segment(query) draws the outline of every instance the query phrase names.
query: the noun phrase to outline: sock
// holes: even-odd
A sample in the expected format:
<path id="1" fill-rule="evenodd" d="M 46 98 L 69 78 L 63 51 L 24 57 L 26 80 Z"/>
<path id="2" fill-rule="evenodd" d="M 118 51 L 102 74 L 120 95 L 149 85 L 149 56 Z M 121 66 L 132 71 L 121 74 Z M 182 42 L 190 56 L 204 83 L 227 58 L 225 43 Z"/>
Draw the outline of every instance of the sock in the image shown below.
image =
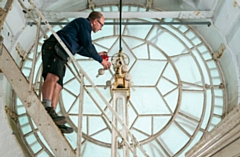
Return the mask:
<path id="1" fill-rule="evenodd" d="M 46 99 L 45 98 L 42 102 L 42 104 L 43 104 L 45 108 L 50 107 L 51 107 L 51 101 Z"/>

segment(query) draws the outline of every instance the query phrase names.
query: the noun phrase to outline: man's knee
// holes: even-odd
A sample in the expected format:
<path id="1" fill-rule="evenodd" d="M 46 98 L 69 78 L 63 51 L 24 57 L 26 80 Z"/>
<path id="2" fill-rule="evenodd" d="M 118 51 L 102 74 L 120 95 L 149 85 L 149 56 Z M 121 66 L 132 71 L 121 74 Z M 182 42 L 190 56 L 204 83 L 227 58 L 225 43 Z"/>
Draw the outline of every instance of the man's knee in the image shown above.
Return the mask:
<path id="1" fill-rule="evenodd" d="M 59 79 L 60 78 L 56 75 L 51 73 L 48 73 L 46 77 L 45 81 L 57 82 Z"/>

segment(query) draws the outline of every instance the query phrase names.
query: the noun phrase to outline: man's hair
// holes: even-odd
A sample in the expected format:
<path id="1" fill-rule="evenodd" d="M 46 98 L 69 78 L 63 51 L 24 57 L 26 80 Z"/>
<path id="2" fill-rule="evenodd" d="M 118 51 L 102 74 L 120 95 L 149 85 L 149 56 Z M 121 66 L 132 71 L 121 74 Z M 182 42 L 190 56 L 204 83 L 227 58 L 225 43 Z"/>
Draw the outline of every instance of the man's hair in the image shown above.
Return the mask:
<path id="1" fill-rule="evenodd" d="M 88 18 L 91 20 L 99 19 L 98 20 L 103 16 L 100 12 L 94 11 L 92 11 L 89 15 Z"/>

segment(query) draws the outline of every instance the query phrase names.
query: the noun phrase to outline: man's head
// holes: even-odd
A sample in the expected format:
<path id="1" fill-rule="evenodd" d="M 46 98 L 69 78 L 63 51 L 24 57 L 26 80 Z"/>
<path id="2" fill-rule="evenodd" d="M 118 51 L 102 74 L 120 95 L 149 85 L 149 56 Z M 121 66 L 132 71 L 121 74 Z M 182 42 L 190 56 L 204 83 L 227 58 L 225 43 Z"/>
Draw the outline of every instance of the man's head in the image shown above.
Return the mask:
<path id="1" fill-rule="evenodd" d="M 89 21 L 90 20 L 93 32 L 95 33 L 100 30 L 101 30 L 104 25 L 104 18 L 103 16 L 100 12 L 94 11 L 90 13 L 88 17 Z"/>

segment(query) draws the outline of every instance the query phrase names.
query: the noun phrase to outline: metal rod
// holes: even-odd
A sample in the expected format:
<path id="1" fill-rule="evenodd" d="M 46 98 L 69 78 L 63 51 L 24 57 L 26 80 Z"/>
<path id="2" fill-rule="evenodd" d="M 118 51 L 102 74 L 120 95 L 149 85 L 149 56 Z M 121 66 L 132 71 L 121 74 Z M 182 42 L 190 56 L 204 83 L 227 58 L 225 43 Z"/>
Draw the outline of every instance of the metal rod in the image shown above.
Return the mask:
<path id="1" fill-rule="evenodd" d="M 197 22 L 122 22 L 121 21 L 121 25 L 205 25 L 210 26 L 211 24 L 211 22 L 207 21 L 199 21 Z M 47 22 L 51 25 L 65 25 L 69 23 L 70 22 Z M 120 22 L 105 22 L 104 25 L 119 25 L 120 23 Z M 34 22 L 28 22 L 28 25 L 35 25 L 38 23 Z M 45 25 L 45 23 L 43 22 L 41 22 L 41 25 Z M 121 32 L 121 29 L 120 30 Z"/>

